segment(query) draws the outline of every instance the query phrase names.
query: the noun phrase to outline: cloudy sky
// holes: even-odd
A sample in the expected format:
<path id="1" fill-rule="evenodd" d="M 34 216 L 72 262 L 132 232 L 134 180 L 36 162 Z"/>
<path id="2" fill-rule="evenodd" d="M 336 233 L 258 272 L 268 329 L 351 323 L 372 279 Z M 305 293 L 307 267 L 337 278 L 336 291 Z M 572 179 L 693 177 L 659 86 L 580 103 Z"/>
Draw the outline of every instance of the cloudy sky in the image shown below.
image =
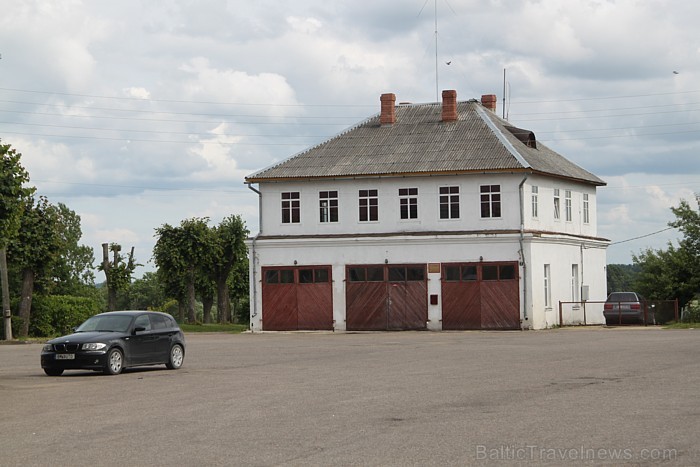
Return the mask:
<path id="1" fill-rule="evenodd" d="M 103 241 L 134 248 L 141 272 L 154 269 L 151 260 L 155 228 L 191 217 L 209 217 L 214 225 L 230 214 L 242 214 L 251 232 L 257 232 L 257 197 L 243 183 L 244 176 L 308 147 L 379 111 L 379 94 L 395 92 L 399 101 L 434 102 L 439 89 L 456 89 L 460 100 L 497 93 L 501 115 L 505 68 L 508 93 L 505 112 L 512 124 L 534 130 L 538 139 L 609 183 L 598 191 L 599 234 L 613 242 L 608 251 L 608 263 L 631 263 L 632 255 L 648 248 L 661 248 L 680 237 L 676 230 L 664 230 L 674 217 L 669 209 L 700 190 L 700 35 L 697 31 L 700 2 L 688 0 L 419 0 L 348 1 L 120 0 L 0 0 L 0 139 L 17 149 L 35 187 L 53 203 L 63 202 L 82 217 L 83 243 L 96 248 L 96 261 Z"/>

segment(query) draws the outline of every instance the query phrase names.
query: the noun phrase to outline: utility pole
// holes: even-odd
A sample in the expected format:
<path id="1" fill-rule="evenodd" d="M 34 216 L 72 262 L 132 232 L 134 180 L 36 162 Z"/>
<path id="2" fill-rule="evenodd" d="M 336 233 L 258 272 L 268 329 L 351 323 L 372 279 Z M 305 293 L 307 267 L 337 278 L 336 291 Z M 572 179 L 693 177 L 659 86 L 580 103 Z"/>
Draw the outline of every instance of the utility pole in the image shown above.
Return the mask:
<path id="1" fill-rule="evenodd" d="M 2 247 L 0 250 L 0 279 L 2 290 L 2 313 L 4 325 L 4 330 L 5 340 L 13 340 L 11 321 L 10 299 L 9 294 L 8 275 L 6 257 L 6 247 Z"/>

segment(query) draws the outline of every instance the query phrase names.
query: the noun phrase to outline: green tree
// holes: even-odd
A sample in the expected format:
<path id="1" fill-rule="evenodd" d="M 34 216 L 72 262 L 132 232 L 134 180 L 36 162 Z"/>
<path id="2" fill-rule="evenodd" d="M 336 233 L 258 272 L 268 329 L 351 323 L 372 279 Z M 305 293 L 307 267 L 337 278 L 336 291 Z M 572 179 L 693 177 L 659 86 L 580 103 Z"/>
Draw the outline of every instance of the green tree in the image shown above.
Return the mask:
<path id="1" fill-rule="evenodd" d="M 684 236 L 679 242 L 678 248 L 669 242 L 667 250 L 656 250 L 648 249 L 634 256 L 634 263 L 640 267 L 640 272 L 636 285 L 637 290 L 649 299 L 666 300 L 679 299 L 679 307 L 683 307 L 689 302 L 700 292 L 700 213 L 692 209 L 687 201 L 683 200 L 677 208 L 671 208 L 677 219 L 668 225 L 678 228 Z"/>
<path id="2" fill-rule="evenodd" d="M 35 283 L 47 279 L 47 275 L 59 257 L 60 242 L 58 220 L 58 210 L 48 202 L 46 197 L 41 196 L 37 201 L 31 200 L 25 204 L 19 234 L 9 243 L 8 252 L 8 257 L 15 268 L 20 271 L 21 279 L 21 296 L 19 308 L 19 316 L 21 320 L 20 337 L 28 337 L 33 295 L 35 288 Z"/>
<path id="3" fill-rule="evenodd" d="M 59 252 L 60 260 L 54 263 L 54 267 L 51 273 L 55 283 L 52 292 L 61 295 L 85 296 L 88 288 L 87 294 L 92 296 L 91 292 L 94 288 L 95 277 L 94 270 L 94 252 L 92 247 L 79 244 L 82 234 L 80 216 L 60 202 L 56 208 L 60 243 Z"/>
<path id="4" fill-rule="evenodd" d="M 639 266 L 635 265 L 621 264 L 609 264 L 606 269 L 607 273 L 607 289 L 608 294 L 618 291 L 633 291 L 634 289 L 635 282 L 639 273 Z"/>
<path id="5" fill-rule="evenodd" d="M 158 268 L 158 277 L 165 286 L 167 294 L 177 299 L 180 304 L 185 303 L 188 321 L 193 324 L 196 320 L 195 301 L 195 294 L 197 282 L 201 275 L 205 275 L 202 269 L 202 265 L 208 262 L 212 252 L 216 251 L 216 245 L 208 225 L 208 218 L 190 218 L 182 221 L 179 227 L 175 227 L 165 224 L 156 230 L 157 241 L 154 250 L 153 259 Z"/>
<path id="6" fill-rule="evenodd" d="M 231 322 L 232 315 L 231 311 L 230 288 L 229 284 L 232 279 L 232 271 L 247 258 L 247 249 L 244 243 L 245 239 L 249 233 L 241 216 L 231 215 L 222 220 L 220 224 L 213 229 L 214 238 L 216 243 L 216 254 L 211 257 L 211 262 L 205 267 L 216 283 L 218 316 L 219 322 L 224 323 Z M 238 284 L 241 278 L 237 276 L 234 280 Z"/>
<path id="7" fill-rule="evenodd" d="M 119 300 L 120 308 L 126 309 L 143 310 L 161 310 L 166 302 L 166 298 L 163 292 L 163 288 L 156 273 L 152 272 L 145 272 L 142 278 L 134 280 Z"/>
<path id="8" fill-rule="evenodd" d="M 8 340 L 12 339 L 11 315 L 8 277 L 7 250 L 8 244 L 17 234 L 21 221 L 24 205 L 36 189 L 25 187 L 24 184 L 29 181 L 29 175 L 20 162 L 21 154 L 8 144 L 4 144 L 0 142 L 0 276 L 4 338 Z"/>

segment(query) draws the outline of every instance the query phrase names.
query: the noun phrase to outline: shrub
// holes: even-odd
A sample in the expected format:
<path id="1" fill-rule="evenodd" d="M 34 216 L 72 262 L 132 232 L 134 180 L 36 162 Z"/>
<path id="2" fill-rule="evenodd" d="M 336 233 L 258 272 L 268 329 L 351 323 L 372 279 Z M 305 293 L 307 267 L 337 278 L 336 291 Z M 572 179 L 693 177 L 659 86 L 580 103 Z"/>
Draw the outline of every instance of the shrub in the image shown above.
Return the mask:
<path id="1" fill-rule="evenodd" d="M 46 337 L 66 334 L 71 332 L 72 328 L 79 325 L 89 317 L 102 311 L 99 302 L 92 298 L 68 296 L 47 296 L 35 295 L 32 302 L 32 310 L 29 329 L 30 335 L 36 337 Z"/>
<path id="2" fill-rule="evenodd" d="M 686 307 L 682 314 L 682 322 L 700 323 L 700 301 L 696 300 L 692 300 Z"/>

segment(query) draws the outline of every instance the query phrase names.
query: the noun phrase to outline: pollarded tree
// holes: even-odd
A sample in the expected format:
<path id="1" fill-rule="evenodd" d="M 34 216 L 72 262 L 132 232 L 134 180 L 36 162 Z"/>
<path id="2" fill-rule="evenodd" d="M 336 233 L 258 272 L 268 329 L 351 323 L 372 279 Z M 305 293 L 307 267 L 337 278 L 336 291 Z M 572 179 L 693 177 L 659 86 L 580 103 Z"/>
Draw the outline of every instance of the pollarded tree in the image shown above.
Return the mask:
<path id="1" fill-rule="evenodd" d="M 9 243 L 17 234 L 19 228 L 24 205 L 36 189 L 25 187 L 24 184 L 29 181 L 29 174 L 20 163 L 21 155 L 8 144 L 0 144 L 0 281 L 2 292 L 2 310 L 4 325 L 4 335 L 6 340 L 12 340 L 12 334 L 9 289 L 7 269 L 7 247 Z"/>
<path id="2" fill-rule="evenodd" d="M 154 261 L 158 269 L 158 277 L 165 286 L 167 294 L 186 303 L 187 318 L 190 323 L 196 322 L 195 305 L 195 293 L 197 281 L 204 273 L 201 266 L 210 261 L 211 256 L 216 250 L 214 238 L 208 226 L 208 218 L 190 218 L 182 221 L 179 227 L 174 227 L 166 224 L 156 230 L 156 235 L 158 239 L 154 248 Z"/>
<path id="3" fill-rule="evenodd" d="M 121 245 L 114 243 L 111 244 L 103 243 L 103 260 L 98 270 L 105 272 L 108 297 L 108 311 L 114 311 L 117 307 L 117 294 L 128 289 L 132 278 L 133 273 L 136 267 L 142 265 L 135 263 L 134 257 L 134 250 L 133 246 L 127 258 L 120 253 Z M 113 254 L 113 258 L 110 262 L 109 255 L 110 250 Z"/>
<path id="4" fill-rule="evenodd" d="M 231 215 L 223 220 L 213 231 L 217 247 L 217 253 L 212 257 L 212 261 L 207 268 L 216 282 L 217 292 L 217 304 L 219 315 L 219 322 L 224 323 L 230 322 L 232 318 L 229 288 L 229 284 L 234 268 L 247 257 L 247 249 L 244 242 L 249 232 L 245 226 L 245 223 L 239 215 Z"/>

